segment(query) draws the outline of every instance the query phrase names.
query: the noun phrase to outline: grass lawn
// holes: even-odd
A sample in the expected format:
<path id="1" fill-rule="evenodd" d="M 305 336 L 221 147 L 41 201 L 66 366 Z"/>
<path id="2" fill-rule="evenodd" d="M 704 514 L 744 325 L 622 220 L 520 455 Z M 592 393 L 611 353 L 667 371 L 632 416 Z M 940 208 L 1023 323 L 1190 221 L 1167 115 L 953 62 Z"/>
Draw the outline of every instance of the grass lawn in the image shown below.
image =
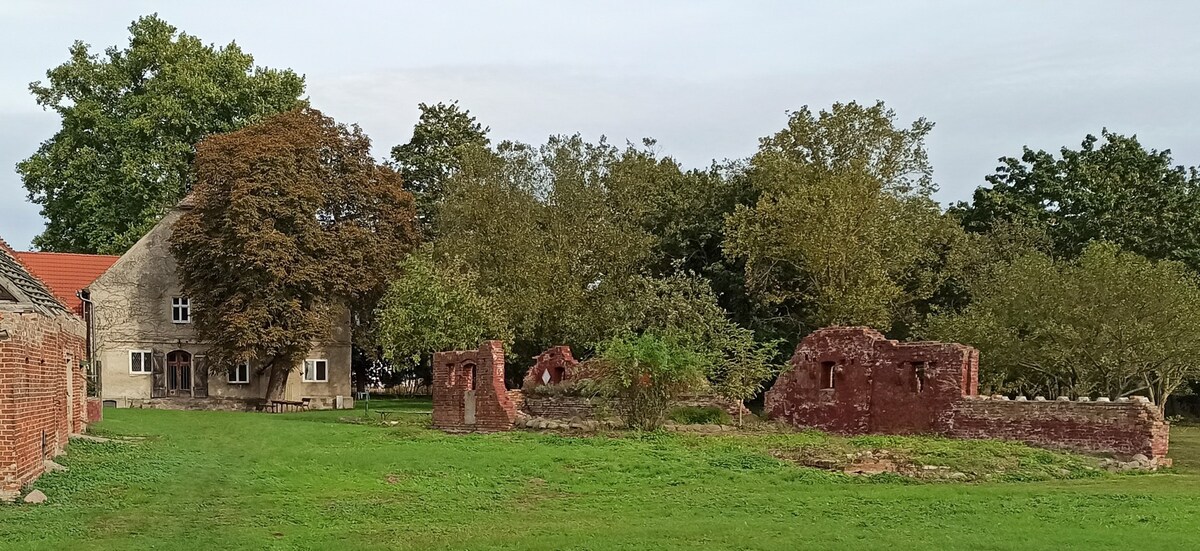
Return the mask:
<path id="1" fill-rule="evenodd" d="M 704 436 L 661 434 L 582 438 L 522 432 L 454 437 L 426 429 L 428 402 L 392 402 L 397 425 L 349 424 L 338 419 L 363 416 L 363 411 L 272 414 L 107 409 L 96 434 L 146 436 L 136 444 L 74 442 L 62 461 L 70 472 L 47 474 L 35 485 L 50 496 L 46 506 L 0 505 L 0 550 L 219 549 L 740 549 L 1193 549 L 1200 546 L 1200 428 L 1176 427 L 1171 445 L 1178 467 L 1166 473 L 1115 475 L 1087 469 L 1087 459 L 1002 443 L 883 437 L 840 439 L 813 433 Z M 859 448 L 903 449 L 916 460 L 969 472 L 1001 472 L 988 483 L 924 483 L 889 475 L 855 477 L 803 467 L 771 457 L 770 450 L 845 450 Z"/>

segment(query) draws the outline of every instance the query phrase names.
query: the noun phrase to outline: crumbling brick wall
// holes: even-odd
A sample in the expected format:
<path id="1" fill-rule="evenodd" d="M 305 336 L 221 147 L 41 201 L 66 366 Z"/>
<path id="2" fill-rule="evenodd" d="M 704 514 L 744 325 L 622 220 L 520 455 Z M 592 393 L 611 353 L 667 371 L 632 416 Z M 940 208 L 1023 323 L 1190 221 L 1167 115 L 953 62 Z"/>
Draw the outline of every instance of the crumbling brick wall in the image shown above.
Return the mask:
<path id="1" fill-rule="evenodd" d="M 767 416 L 801 427 L 812 427 L 843 434 L 936 434 L 964 438 L 992 438 L 1014 440 L 1042 446 L 1133 455 L 1142 454 L 1158 462 L 1167 452 L 1168 425 L 1156 407 L 1137 399 L 1117 402 L 1087 402 L 989 399 L 978 397 L 978 350 L 959 344 L 931 342 L 898 343 L 866 327 L 831 327 L 814 332 L 799 343 L 788 370 L 781 374 L 764 400 Z"/>
<path id="2" fill-rule="evenodd" d="M 945 428 L 951 405 L 963 395 L 976 392 L 978 351 L 964 345 L 941 343 L 898 343 L 867 327 L 834 327 L 817 331 L 801 341 L 790 362 L 791 368 L 781 374 L 765 399 L 765 410 L 771 418 L 784 420 L 799 426 L 811 426 L 846 434 L 880 433 L 901 434 L 936 432 Z"/>
<path id="3" fill-rule="evenodd" d="M 11 498 L 26 484 L 37 478 L 44 470 L 43 461 L 64 452 L 69 435 L 84 432 L 87 421 L 86 375 L 80 361 L 84 356 L 84 329 L 82 321 L 64 312 L 53 316 L 34 310 L 0 310 L 0 335 L 8 335 L 0 339 L 0 498 Z"/>
<path id="4" fill-rule="evenodd" d="M 579 363 L 574 359 L 569 346 L 554 346 L 535 357 L 535 364 L 526 374 L 523 380 L 522 389 L 529 390 L 537 386 L 559 384 L 563 382 L 574 380 L 577 376 L 575 369 Z"/>
<path id="5" fill-rule="evenodd" d="M 433 427 L 451 432 L 491 432 L 511 429 L 516 416 L 516 409 L 506 390 L 504 382 L 504 357 L 503 344 L 499 341 L 486 341 L 477 350 L 443 352 L 435 353 L 433 360 Z"/>
<path id="6" fill-rule="evenodd" d="M 1035 445 L 1089 452 L 1105 452 L 1129 456 L 1141 454 L 1158 462 L 1168 453 L 1169 424 L 1164 420 L 1157 407 L 1144 398 L 1124 399 L 1117 401 L 1071 401 L 1065 397 L 1050 402 L 1039 397 L 1033 400 L 980 396 L 967 396 L 953 405 L 945 435 L 958 438 L 993 438 L 1020 441 Z"/>

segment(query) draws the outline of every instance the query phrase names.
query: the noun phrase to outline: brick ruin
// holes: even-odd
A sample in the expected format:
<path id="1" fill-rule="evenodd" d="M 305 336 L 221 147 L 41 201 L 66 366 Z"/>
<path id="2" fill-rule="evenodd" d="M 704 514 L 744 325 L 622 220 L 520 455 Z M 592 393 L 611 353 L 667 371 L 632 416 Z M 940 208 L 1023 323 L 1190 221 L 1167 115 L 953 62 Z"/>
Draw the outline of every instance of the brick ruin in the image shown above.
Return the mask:
<path id="1" fill-rule="evenodd" d="M 492 432 L 512 429 L 517 418 L 542 418 L 558 420 L 592 421 L 611 420 L 611 406 L 597 399 L 583 396 L 540 392 L 534 389 L 596 377 L 596 363 L 575 361 L 569 346 L 554 346 L 535 357 L 535 364 L 524 377 L 522 389 L 506 390 L 503 379 L 505 363 L 502 345 L 499 341 L 489 341 L 476 350 L 435 353 L 433 364 L 433 427 L 451 432 Z M 683 396 L 677 401 L 676 406 L 719 407 L 734 417 L 749 413 L 742 403 L 707 394 Z"/>
<path id="2" fill-rule="evenodd" d="M 559 384 L 579 378 L 575 371 L 580 362 L 575 360 L 569 346 L 554 346 L 535 357 L 535 364 L 526 374 L 523 380 L 522 389 L 529 390 L 538 386 Z"/>
<path id="3" fill-rule="evenodd" d="M 505 386 L 504 379 L 505 365 L 503 343 L 499 341 L 486 341 L 477 350 L 441 352 L 433 354 L 433 406 L 432 421 L 435 428 L 451 432 L 492 432 L 512 429 L 518 411 Z"/>
<path id="4" fill-rule="evenodd" d="M 88 421 L 86 374 L 82 364 L 85 354 L 84 323 L 53 298 L 41 283 L 31 276 L 0 241 L 0 501 L 15 498 L 22 488 L 43 473 L 46 461 L 64 452 L 71 434 L 83 433 Z"/>
<path id="5" fill-rule="evenodd" d="M 842 434 L 935 434 L 958 438 L 993 438 L 1019 441 L 1041 446 L 1126 455 L 1144 455 L 1155 464 L 1165 464 L 1169 428 L 1158 409 L 1143 398 L 1093 401 L 1061 398 L 1054 400 L 978 396 L 979 351 L 961 344 L 933 342 L 899 343 L 867 327 L 832 327 L 816 331 L 802 340 L 785 371 L 766 395 L 765 409 L 768 416 L 797 426 L 811 427 Z"/>

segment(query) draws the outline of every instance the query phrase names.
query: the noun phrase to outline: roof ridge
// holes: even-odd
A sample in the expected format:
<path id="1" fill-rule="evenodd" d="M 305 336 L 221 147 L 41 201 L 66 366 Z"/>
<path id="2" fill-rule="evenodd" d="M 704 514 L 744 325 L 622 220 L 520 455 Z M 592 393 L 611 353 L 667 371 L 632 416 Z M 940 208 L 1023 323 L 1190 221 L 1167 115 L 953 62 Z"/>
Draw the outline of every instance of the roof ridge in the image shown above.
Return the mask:
<path id="1" fill-rule="evenodd" d="M 48 255 L 71 256 L 94 257 L 116 258 L 120 258 L 121 255 L 98 254 L 94 253 L 80 253 L 68 252 L 46 251 L 15 251 L 16 254 L 21 255 Z"/>

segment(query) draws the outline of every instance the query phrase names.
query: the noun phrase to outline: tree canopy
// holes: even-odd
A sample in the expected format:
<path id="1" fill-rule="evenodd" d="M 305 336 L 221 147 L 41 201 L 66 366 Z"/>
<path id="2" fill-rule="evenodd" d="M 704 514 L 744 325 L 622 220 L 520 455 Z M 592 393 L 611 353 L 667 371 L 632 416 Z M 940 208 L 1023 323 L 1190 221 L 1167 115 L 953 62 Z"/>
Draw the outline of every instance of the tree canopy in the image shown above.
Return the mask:
<path id="1" fill-rule="evenodd" d="M 418 216 L 423 232 L 428 236 L 435 226 L 434 219 L 438 206 L 445 197 L 445 182 L 462 165 L 462 157 L 469 148 L 486 148 L 490 142 L 487 136 L 489 128 L 483 126 L 465 109 L 460 108 L 456 102 L 444 103 L 440 102 L 433 105 L 419 104 L 420 116 L 409 142 L 392 147 L 391 156 L 408 189 L 416 198 Z"/>
<path id="2" fill-rule="evenodd" d="M 395 272 L 394 255 L 402 255 L 416 247 L 412 196 L 402 189 L 397 173 L 376 163 L 370 155 L 370 141 L 358 128 L 341 125 L 312 108 L 297 108 L 235 132 L 209 137 L 198 146 L 195 164 L 197 183 L 188 200 L 192 205 L 174 226 L 171 249 L 178 263 L 183 289 L 198 304 L 193 317 L 199 337 L 212 345 L 207 357 L 215 369 L 249 359 L 270 376 L 266 397 L 279 399 L 289 374 L 317 339 L 328 335 L 332 319 L 350 320 L 350 312 L 369 312 L 389 275 Z"/>
<path id="3" fill-rule="evenodd" d="M 1077 260 L 1055 260 L 1042 253 L 1029 253 L 1004 264 L 990 277 L 977 279 L 972 288 L 972 302 L 963 312 L 932 316 L 926 329 L 927 336 L 971 344 L 981 349 L 981 385 L 992 391 L 1015 391 L 1052 396 L 1100 395 L 1115 398 L 1131 394 L 1147 394 L 1160 406 L 1184 382 L 1200 374 L 1200 342 L 1194 337 L 1200 329 L 1200 279 L 1182 264 L 1171 261 L 1152 261 L 1108 243 L 1097 242 L 1088 246 Z"/>
<path id="4" fill-rule="evenodd" d="M 418 254 L 411 255 L 400 262 L 399 273 L 389 286 L 378 307 L 378 340 L 385 358 L 394 364 L 416 366 L 425 355 L 444 350 L 473 348 L 481 341 L 491 339 L 508 339 L 507 325 L 499 308 L 492 299 L 482 295 L 476 288 L 477 275 L 470 267 L 452 258 L 445 259 L 442 264 L 435 264 L 429 250 L 425 249 Z"/>
<path id="5" fill-rule="evenodd" d="M 922 118 L 905 127 L 896 126 L 895 114 L 881 103 L 867 106 L 849 102 L 815 114 L 806 108 L 793 112 L 785 129 L 762 140 L 758 153 L 751 159 L 747 178 L 759 196 L 753 204 L 740 206 L 728 220 L 726 254 L 746 261 L 745 282 L 755 300 L 783 325 L 785 334 L 796 335 L 830 324 L 862 324 L 890 330 L 895 322 L 908 318 L 918 303 L 934 294 L 942 245 L 951 240 L 956 225 L 944 218 L 930 195 L 935 188 L 923 140 L 933 126 Z"/>
<path id="6" fill-rule="evenodd" d="M 156 16 L 141 17 L 129 27 L 130 39 L 126 48 L 109 47 L 101 57 L 80 41 L 70 46 L 70 60 L 46 72 L 47 81 L 29 85 L 38 104 L 60 114 L 63 127 L 40 146 L 37 152 L 17 165 L 30 200 L 41 206 L 47 227 L 33 242 L 41 250 L 92 253 L 122 253 L 143 234 L 192 187 L 191 167 L 195 144 L 207 135 L 235 130 L 262 117 L 296 107 L 305 90 L 304 79 L 290 70 L 276 70 L 255 66 L 253 57 L 233 43 L 222 47 L 204 44 L 199 38 L 182 32 Z"/>
<path id="7" fill-rule="evenodd" d="M 1136 137 L 1117 134 L 1105 129 L 1099 137 L 1087 135 L 1078 150 L 1062 147 L 1059 158 L 1043 150 L 1035 151 L 1026 147 L 1021 157 L 1003 157 L 995 173 L 987 177 L 990 187 L 977 188 L 972 204 L 958 204 L 952 209 L 969 231 L 984 232 L 1000 223 L 1024 224 L 1046 229 L 1056 254 L 1067 256 L 1077 255 L 1092 241 L 1107 241 L 1152 259 L 1169 259 L 1183 261 L 1193 269 L 1200 269 L 1200 172 L 1197 168 L 1174 165 L 1169 151 L 1147 150 Z"/>

